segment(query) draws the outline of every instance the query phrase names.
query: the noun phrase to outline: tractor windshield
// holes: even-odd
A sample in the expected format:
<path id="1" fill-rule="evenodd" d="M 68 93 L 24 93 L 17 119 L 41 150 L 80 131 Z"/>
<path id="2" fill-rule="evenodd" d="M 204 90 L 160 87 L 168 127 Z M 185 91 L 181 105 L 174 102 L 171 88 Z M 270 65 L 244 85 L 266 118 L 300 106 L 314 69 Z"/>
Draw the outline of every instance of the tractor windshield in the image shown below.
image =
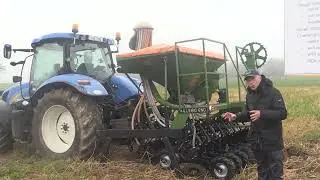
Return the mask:
<path id="1" fill-rule="evenodd" d="M 92 43 L 82 43 L 71 47 L 71 59 L 70 64 L 72 69 L 77 73 L 87 75 L 92 77 L 100 81 L 103 81 L 109 77 L 113 72 L 112 65 L 111 67 L 112 62 L 110 57 L 107 53 L 108 49 L 98 44 Z"/>

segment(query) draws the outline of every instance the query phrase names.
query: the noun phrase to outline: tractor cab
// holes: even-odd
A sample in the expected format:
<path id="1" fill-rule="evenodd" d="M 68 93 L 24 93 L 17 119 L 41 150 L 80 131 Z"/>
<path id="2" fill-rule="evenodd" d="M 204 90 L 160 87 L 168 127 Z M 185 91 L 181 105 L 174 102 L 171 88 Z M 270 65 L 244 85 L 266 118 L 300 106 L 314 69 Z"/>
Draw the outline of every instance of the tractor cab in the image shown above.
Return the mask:
<path id="1" fill-rule="evenodd" d="M 22 61 L 9 63 L 13 66 L 20 64 L 22 64 L 22 73 L 25 62 L 28 58 L 32 58 L 32 63 L 29 83 L 25 83 L 21 86 L 22 76 L 13 76 L 13 83 L 20 83 L 20 88 L 26 86 L 27 88 L 21 90 L 24 95 L 31 98 L 40 88 L 47 84 L 48 80 L 55 78 L 55 82 L 64 75 L 59 81 L 75 86 L 75 82 L 81 90 L 81 86 L 90 84 L 91 79 L 91 86 L 93 80 L 103 85 L 107 83 L 116 72 L 112 54 L 118 52 L 118 45 L 121 38 L 119 33 L 116 34 L 117 45 L 113 39 L 82 34 L 78 34 L 78 26 L 73 24 L 72 33 L 52 33 L 33 40 L 31 44 L 32 49 L 12 49 L 12 46 L 8 44 L 5 45 L 3 51 L 5 58 L 10 59 L 12 52 L 31 52 L 32 54 L 28 56 Z M 99 95 L 103 94 L 104 89 L 99 88 L 102 90 L 95 91 Z M 89 94 L 94 94 L 94 92 L 89 92 Z M 108 94 L 106 91 L 104 94 Z M 23 99 L 27 99 L 25 96 Z"/>
<path id="2" fill-rule="evenodd" d="M 105 81 L 115 72 L 112 59 L 110 47 L 114 43 L 110 40 L 106 39 L 99 39 L 91 36 L 79 35 L 73 38 L 73 34 L 64 33 L 62 34 L 50 34 L 44 37 L 42 37 L 33 41 L 32 45 L 35 51 L 32 66 L 30 79 L 32 88 L 37 89 L 43 82 L 52 77 L 55 76 L 68 73 L 85 75 L 93 78 L 101 82 Z"/>

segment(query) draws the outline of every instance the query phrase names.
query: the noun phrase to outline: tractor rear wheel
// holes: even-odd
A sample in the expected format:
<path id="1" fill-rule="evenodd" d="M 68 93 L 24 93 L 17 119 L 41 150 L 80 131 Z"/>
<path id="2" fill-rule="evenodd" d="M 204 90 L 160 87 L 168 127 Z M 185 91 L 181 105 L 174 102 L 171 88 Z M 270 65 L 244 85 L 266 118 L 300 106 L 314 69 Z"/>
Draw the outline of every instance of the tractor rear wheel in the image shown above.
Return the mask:
<path id="1" fill-rule="evenodd" d="M 3 104 L 0 101 L 0 153 L 5 153 L 13 149 L 13 143 L 11 127 L 10 122 L 10 116 L 11 110 L 7 105 Z"/>
<path id="2" fill-rule="evenodd" d="M 31 146 L 36 154 L 42 156 L 56 159 L 77 157 L 81 159 L 85 159 L 96 154 L 98 143 L 96 135 L 96 128 L 102 125 L 102 115 L 96 103 L 91 99 L 76 92 L 69 89 L 55 89 L 47 93 L 40 99 L 38 101 L 37 105 L 34 110 L 34 116 L 32 122 L 32 141 Z"/>

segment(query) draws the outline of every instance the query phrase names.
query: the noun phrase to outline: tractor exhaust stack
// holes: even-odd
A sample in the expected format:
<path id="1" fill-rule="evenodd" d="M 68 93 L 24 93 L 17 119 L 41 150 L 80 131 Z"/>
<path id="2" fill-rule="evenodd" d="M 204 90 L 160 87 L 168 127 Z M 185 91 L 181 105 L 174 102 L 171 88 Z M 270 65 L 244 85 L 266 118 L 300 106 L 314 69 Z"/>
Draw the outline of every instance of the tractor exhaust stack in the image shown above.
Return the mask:
<path id="1" fill-rule="evenodd" d="M 153 28 L 149 23 L 145 22 L 139 22 L 134 28 L 134 32 L 135 32 L 133 36 L 130 40 L 129 44 L 129 48 L 132 50 L 142 49 L 148 47 L 152 46 L 152 34 Z"/>

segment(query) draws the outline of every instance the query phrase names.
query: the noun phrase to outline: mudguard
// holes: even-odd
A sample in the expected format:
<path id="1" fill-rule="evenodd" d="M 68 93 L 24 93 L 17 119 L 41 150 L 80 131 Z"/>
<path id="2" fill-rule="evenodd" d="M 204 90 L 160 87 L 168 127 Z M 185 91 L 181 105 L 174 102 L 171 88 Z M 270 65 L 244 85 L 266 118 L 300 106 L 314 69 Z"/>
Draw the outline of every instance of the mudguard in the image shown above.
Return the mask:
<path id="1" fill-rule="evenodd" d="M 65 84 L 75 88 L 80 92 L 86 95 L 93 96 L 105 96 L 109 95 L 105 87 L 98 81 L 88 76 L 83 75 L 79 74 L 65 74 L 61 75 L 55 76 L 42 83 L 37 90 L 32 96 L 36 95 L 39 92 L 43 89 L 48 88 L 57 84 Z M 136 78 L 132 78 L 135 84 L 132 83 L 126 76 L 119 74 L 115 74 L 111 79 L 113 84 L 114 92 L 113 96 L 115 103 L 120 104 L 125 101 L 139 96 L 139 91 L 137 87 L 143 88 L 140 85 L 141 81 Z M 3 101 L 7 104 L 13 104 L 22 100 L 20 88 L 20 84 L 16 84 L 16 85 L 10 88 L 3 92 L 2 97 Z M 29 83 L 23 83 L 22 86 L 23 97 L 29 100 Z M 90 83 L 87 85 L 82 85 L 78 83 L 78 80 L 89 80 Z"/>
<path id="2" fill-rule="evenodd" d="M 18 84 L 13 84 L 15 85 L 5 90 L 2 94 L 2 100 L 8 105 L 15 104 L 15 103 L 23 100 L 23 98 L 27 99 L 29 99 L 29 83 L 21 83 L 21 88 L 20 90 L 20 83 L 16 83 Z M 21 95 L 21 90 L 22 90 L 23 97 Z"/>
<path id="3" fill-rule="evenodd" d="M 114 101 L 118 104 L 130 99 L 135 98 L 140 95 L 138 88 L 136 88 L 140 86 L 140 82 L 138 79 L 134 78 L 132 78 L 135 83 L 134 85 L 129 78 L 121 74 L 115 74 L 111 79 L 115 93 L 114 96 Z"/>
<path id="4" fill-rule="evenodd" d="M 88 76 L 79 74 L 64 74 L 62 75 L 55 76 L 42 83 L 40 86 L 33 96 L 43 89 L 53 86 L 56 84 L 65 84 L 70 86 L 76 89 L 81 93 L 85 95 L 94 96 L 105 96 L 109 95 L 109 94 L 102 84 L 98 81 Z M 86 84 L 79 83 L 79 81 L 83 81 L 83 80 L 90 81 L 88 82 L 90 83 Z"/>

